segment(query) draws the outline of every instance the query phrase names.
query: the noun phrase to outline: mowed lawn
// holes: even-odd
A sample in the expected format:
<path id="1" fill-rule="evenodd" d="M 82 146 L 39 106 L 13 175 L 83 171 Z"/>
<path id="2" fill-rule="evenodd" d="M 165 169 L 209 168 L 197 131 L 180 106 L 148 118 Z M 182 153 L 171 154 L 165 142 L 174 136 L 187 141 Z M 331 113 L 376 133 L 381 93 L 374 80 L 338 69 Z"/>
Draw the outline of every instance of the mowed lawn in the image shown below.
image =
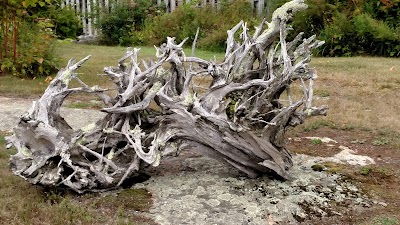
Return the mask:
<path id="1" fill-rule="evenodd" d="M 78 71 L 80 79 L 91 86 L 94 85 L 99 85 L 103 87 L 113 87 L 113 85 L 104 74 L 103 69 L 108 66 L 117 66 L 118 61 L 126 52 L 127 48 L 117 46 L 115 47 L 105 46 L 85 45 L 61 42 L 57 44 L 55 52 L 59 62 L 59 68 L 62 68 L 66 66 L 68 61 L 72 58 L 79 60 L 91 54 L 91 57 Z M 43 93 L 47 86 L 45 81 L 47 77 L 37 77 L 33 80 L 29 79 L 23 79 L 13 76 L 0 76 L 0 95 L 4 96 L 23 97 L 31 97 L 38 98 Z M 137 47 L 140 48 L 139 57 L 144 60 L 155 59 L 155 47 Z M 204 51 L 196 50 L 194 55 L 208 60 L 213 59 L 215 55 L 219 59 L 223 58 L 223 54 Z M 184 49 L 188 56 L 191 54 L 191 49 Z M 73 86 L 78 84 L 75 82 L 71 82 Z"/>
<path id="2" fill-rule="evenodd" d="M 315 83 L 315 105 L 327 104 L 330 108 L 326 117 L 318 117 L 307 120 L 303 125 L 289 132 L 289 136 L 305 132 L 312 136 L 313 132 L 322 127 L 333 130 L 355 132 L 361 131 L 373 134 L 378 144 L 386 145 L 397 150 L 400 155 L 400 59 L 379 58 L 371 57 L 354 57 L 352 58 L 313 58 L 311 66 L 315 67 L 318 73 L 318 78 Z M 30 184 L 11 174 L 8 165 L 9 156 L 14 150 L 5 150 L 4 137 L 6 133 L 0 131 L 0 224 L 152 224 L 151 221 L 138 215 L 136 211 L 146 211 L 151 205 L 151 194 L 143 190 L 126 191 L 122 194 L 103 197 L 98 194 L 87 194 L 80 197 L 70 193 L 61 193 L 54 190 L 46 190 Z M 101 76 L 103 68 L 107 66 L 116 66 L 117 60 L 124 55 L 126 48 L 88 45 L 70 44 L 59 44 L 56 51 L 61 60 L 60 67 L 65 66 L 68 60 L 73 57 L 80 59 L 90 54 L 92 57 L 78 71 L 82 80 L 88 84 L 109 87 L 113 87 L 105 76 Z M 33 80 L 9 76 L 0 78 L 0 96 L 31 98 L 38 98 L 47 86 L 45 79 L 39 77 Z M 200 51 L 196 51 L 195 55 L 208 60 L 214 58 L 221 59 L 223 54 Z M 154 48 L 142 47 L 138 57 L 146 59 L 155 55 Z M 189 48 L 186 54 L 190 54 Z"/>

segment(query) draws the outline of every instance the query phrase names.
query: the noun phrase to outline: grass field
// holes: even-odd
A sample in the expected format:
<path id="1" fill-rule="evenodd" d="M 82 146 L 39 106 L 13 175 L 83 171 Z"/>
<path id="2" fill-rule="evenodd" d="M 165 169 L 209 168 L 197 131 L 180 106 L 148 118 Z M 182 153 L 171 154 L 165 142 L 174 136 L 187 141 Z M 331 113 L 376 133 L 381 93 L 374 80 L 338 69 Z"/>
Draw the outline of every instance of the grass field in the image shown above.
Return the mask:
<path id="1" fill-rule="evenodd" d="M 375 158 L 387 157 L 394 160 L 380 163 L 368 169 L 336 167 L 332 166 L 332 171 L 345 173 L 369 193 L 370 191 L 390 204 L 387 208 L 361 215 L 351 214 L 346 216 L 348 224 L 398 224 L 400 220 L 400 189 L 399 171 L 400 165 L 400 59 L 361 57 L 352 58 L 313 58 L 311 65 L 317 69 L 319 77 L 315 83 L 315 105 L 326 104 L 330 107 L 327 117 L 318 117 L 308 120 L 302 125 L 288 132 L 288 137 L 325 136 L 342 141 L 364 153 Z M 109 196 L 106 200 L 98 194 L 90 194 L 77 197 L 71 194 L 46 191 L 34 186 L 11 174 L 7 166 L 7 160 L 12 151 L 5 150 L 3 138 L 6 134 L 0 132 L 0 172 L 1 176 L 0 189 L 0 223 L 7 224 L 125 224 L 129 221 L 152 223 L 146 219 L 136 215 L 135 210 L 146 211 L 151 203 L 151 195 L 142 189 L 117 196 Z M 63 67 L 71 56 L 79 59 L 91 54 L 92 58 L 79 69 L 80 77 L 90 85 L 111 86 L 110 82 L 103 76 L 99 76 L 105 66 L 116 65 L 117 61 L 125 52 L 126 48 L 71 44 L 59 44 L 57 51 Z M 33 80 L 24 80 L 14 77 L 0 77 L 0 95 L 7 96 L 37 98 L 47 86 L 44 77 Z M 325 155 L 334 154 L 315 143 L 289 143 L 289 148 L 292 152 L 316 155 Z M 139 55 L 143 58 L 154 57 L 154 48 L 143 47 Z M 198 51 L 195 55 L 207 59 L 213 58 L 215 53 Z M 121 204 L 121 202 L 129 202 L 130 198 L 144 199 L 139 205 Z M 216 54 L 217 59 L 221 59 L 223 54 Z M 76 103 L 75 107 L 85 107 Z"/>
<path id="2" fill-rule="evenodd" d="M 59 59 L 59 68 L 62 68 L 66 66 L 69 59 L 74 58 L 79 60 L 91 54 L 91 57 L 78 71 L 82 80 L 90 86 L 95 85 L 99 85 L 103 87 L 113 87 L 113 85 L 104 75 L 103 68 L 107 66 L 117 66 L 118 60 L 125 54 L 127 47 L 121 47 L 97 46 L 91 45 L 82 45 L 62 42 L 57 43 L 56 54 Z M 33 80 L 29 79 L 23 79 L 13 76 L 0 76 L 0 95 L 4 96 L 23 97 L 39 97 L 43 93 L 47 86 L 46 77 L 38 77 Z M 146 60 L 150 58 L 155 58 L 155 47 L 138 47 L 141 48 L 139 54 L 140 58 Z M 194 55 L 206 59 L 213 59 L 215 54 L 218 60 L 224 56 L 219 53 L 214 53 L 200 50 L 196 50 Z M 191 49 L 184 49 L 188 56 L 191 54 Z M 72 86 L 76 85 L 76 83 L 72 82 Z"/>

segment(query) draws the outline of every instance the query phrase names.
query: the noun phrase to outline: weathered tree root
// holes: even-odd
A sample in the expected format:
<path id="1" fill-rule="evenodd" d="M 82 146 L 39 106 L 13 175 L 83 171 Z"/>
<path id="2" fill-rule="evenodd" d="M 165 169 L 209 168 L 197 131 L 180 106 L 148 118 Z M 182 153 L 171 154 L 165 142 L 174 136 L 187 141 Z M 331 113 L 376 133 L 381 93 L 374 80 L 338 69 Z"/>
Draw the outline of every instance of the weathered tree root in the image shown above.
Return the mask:
<path id="1" fill-rule="evenodd" d="M 142 62 L 140 67 L 137 56 L 140 49 L 129 49 L 124 57 L 119 60 L 117 67 L 108 67 L 103 70 L 115 84 L 118 94 L 112 98 L 105 94 L 105 90 L 98 87 L 90 87 L 81 81 L 75 72 L 90 56 L 76 63 L 71 59 L 65 69 L 60 70 L 43 95 L 21 119 L 14 129 L 14 134 L 6 138 L 9 147 L 14 146 L 18 151 L 10 160 L 12 172 L 32 183 L 49 186 L 67 187 L 79 192 L 105 190 L 121 186 L 126 179 L 135 175 L 146 165 L 157 166 L 164 155 L 177 155 L 183 148 L 203 152 L 235 167 L 251 177 L 266 173 L 272 173 L 282 178 L 288 178 L 288 171 L 292 164 L 291 156 L 284 144 L 284 132 L 289 127 L 301 124 L 306 117 L 326 114 L 327 106 L 316 108 L 312 106 L 313 82 L 317 73 L 308 66 L 311 50 L 324 44 L 313 37 L 301 40 L 301 33 L 292 42 L 286 43 L 286 24 L 294 12 L 307 8 L 303 0 L 293 0 L 275 11 L 271 23 L 263 21 L 251 37 L 247 31 L 246 23 L 242 21 L 228 32 L 226 55 L 223 62 L 207 61 L 193 56 L 187 57 L 182 49 L 184 42 L 175 45 L 174 38 L 168 38 L 166 43 L 156 49 L 157 61 Z M 95 93 L 108 105 L 102 110 L 108 114 L 94 124 L 74 131 L 60 115 L 60 108 L 65 98 L 76 92 Z M 211 83 L 204 93 L 195 85 L 194 78 L 210 76 Z M 301 97 L 294 101 L 289 88 L 297 81 L 303 89 Z M 79 88 L 69 88 L 68 84 L 73 78 L 83 85 Z M 240 41 L 235 39 L 235 35 L 241 27 Z"/>

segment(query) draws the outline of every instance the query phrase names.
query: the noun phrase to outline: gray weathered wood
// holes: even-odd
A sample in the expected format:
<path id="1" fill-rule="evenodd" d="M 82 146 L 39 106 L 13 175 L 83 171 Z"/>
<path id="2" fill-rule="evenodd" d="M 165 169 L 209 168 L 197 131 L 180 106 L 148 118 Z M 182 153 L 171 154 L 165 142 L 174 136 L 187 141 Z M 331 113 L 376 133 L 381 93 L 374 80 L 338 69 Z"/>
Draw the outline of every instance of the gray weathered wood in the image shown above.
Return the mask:
<path id="1" fill-rule="evenodd" d="M 118 94 L 111 98 L 100 87 L 90 87 L 80 80 L 75 72 L 89 57 L 76 63 L 72 59 L 65 69 L 60 70 L 43 95 L 21 119 L 14 129 L 14 134 L 6 138 L 9 147 L 14 146 L 18 151 L 10 160 L 12 172 L 32 183 L 51 186 L 67 187 L 79 192 L 105 190 L 121 186 L 126 179 L 135 175 L 145 166 L 158 166 L 164 156 L 178 154 L 183 148 L 207 154 L 244 172 L 251 178 L 264 174 L 272 174 L 285 179 L 289 177 L 288 171 L 292 165 L 291 155 L 285 147 L 284 134 L 288 127 L 301 124 L 306 117 L 326 114 L 327 106 L 317 107 L 312 106 L 313 80 L 317 78 L 315 70 L 309 67 L 311 51 L 324 43 L 313 38 L 301 40 L 301 34 L 290 42 L 286 42 L 286 23 L 293 13 L 306 7 L 303 0 L 294 0 L 277 9 L 270 23 L 262 22 L 251 36 L 243 21 L 228 32 L 227 48 L 224 60 L 220 63 L 214 60 L 208 61 L 192 56 L 187 58 L 182 48 L 184 42 L 176 44 L 174 38 L 168 38 L 166 43 L 156 48 L 157 61 L 139 63 L 138 58 L 139 49 L 129 49 L 115 67 L 107 67 L 103 70 L 115 84 Z M 98 95 L 106 105 L 103 111 L 108 114 L 94 124 L 74 131 L 60 115 L 60 108 L 65 98 L 76 92 L 86 92 Z M 199 91 L 194 84 L 196 76 L 212 80 L 205 91 Z M 290 87 L 295 83 L 301 85 L 303 90 L 301 96 L 291 95 Z M 69 88 L 68 85 L 75 78 L 81 84 L 81 88 Z M 240 29 L 240 39 L 235 38 Z"/>

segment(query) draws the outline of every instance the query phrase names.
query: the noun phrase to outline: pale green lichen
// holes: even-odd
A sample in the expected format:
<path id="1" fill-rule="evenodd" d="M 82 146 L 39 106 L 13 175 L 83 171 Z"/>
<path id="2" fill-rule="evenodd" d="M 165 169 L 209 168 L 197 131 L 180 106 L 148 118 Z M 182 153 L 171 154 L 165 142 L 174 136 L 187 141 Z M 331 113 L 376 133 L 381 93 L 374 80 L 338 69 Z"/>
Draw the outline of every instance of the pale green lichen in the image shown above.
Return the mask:
<path id="1" fill-rule="evenodd" d="M 114 149 L 112 149 L 106 156 L 107 159 L 112 160 L 113 159 L 115 154 Z"/>
<path id="2" fill-rule="evenodd" d="M 81 130 L 85 133 L 86 133 L 92 130 L 96 127 L 95 123 L 90 123 L 92 124 L 88 124 L 88 125 L 81 128 Z"/>
<path id="3" fill-rule="evenodd" d="M 177 151 L 178 149 L 178 145 L 174 142 L 172 142 L 169 144 L 170 148 L 171 148 Z"/>
<path id="4" fill-rule="evenodd" d="M 192 94 L 188 93 L 190 94 L 186 95 L 184 101 L 181 103 L 185 106 L 188 106 L 192 104 L 194 104 L 192 103 L 196 100 L 196 96 Z"/>
<path id="5" fill-rule="evenodd" d="M 67 71 L 66 69 L 63 73 L 63 76 L 61 78 L 62 83 L 66 85 L 67 86 L 68 86 L 73 74 L 72 71 L 67 69 Z"/>
<path id="6" fill-rule="evenodd" d="M 97 85 L 95 85 L 89 89 L 91 89 L 91 91 L 98 91 L 102 89 Z"/>
<path id="7" fill-rule="evenodd" d="M 156 76 L 162 78 L 166 79 L 170 77 L 171 75 L 171 73 L 167 70 L 166 70 L 162 67 L 158 67 L 156 71 Z"/>
<path id="8" fill-rule="evenodd" d="M 135 133 L 141 132 L 141 129 L 139 125 L 136 125 L 135 128 L 130 130 L 130 132 L 133 134 L 137 134 Z"/>
<path id="9" fill-rule="evenodd" d="M 278 32 L 279 29 L 275 29 L 280 25 L 278 23 L 281 21 L 288 21 L 290 18 L 291 14 L 295 13 L 295 12 L 307 9 L 307 4 L 305 4 L 304 0 L 294 0 L 289 2 L 288 2 L 283 5 L 279 8 L 275 10 L 272 16 L 272 20 L 268 27 L 257 39 L 256 43 L 261 43 L 265 42 L 268 37 L 274 32 Z"/>
<path id="10" fill-rule="evenodd" d="M 158 151 L 155 155 L 155 158 L 153 163 L 150 164 L 155 167 L 156 167 L 160 164 L 161 158 L 161 156 L 159 152 Z"/>
<path id="11" fill-rule="evenodd" d="M 25 146 L 24 145 L 20 151 L 22 154 L 23 155 L 26 157 L 31 158 L 32 156 L 32 152 Z"/>
<path id="12" fill-rule="evenodd" d="M 309 108 L 306 110 L 307 115 L 310 116 L 312 115 L 313 111 L 313 109 Z"/>
<path id="13" fill-rule="evenodd" d="M 158 81 L 157 82 L 156 81 L 150 89 L 149 89 L 147 94 L 150 95 L 156 93 L 161 89 L 162 85 L 162 83 Z"/>
<path id="14" fill-rule="evenodd" d="M 115 131 L 111 128 L 104 128 L 103 131 L 103 133 L 108 134 L 110 134 L 114 132 Z"/>

